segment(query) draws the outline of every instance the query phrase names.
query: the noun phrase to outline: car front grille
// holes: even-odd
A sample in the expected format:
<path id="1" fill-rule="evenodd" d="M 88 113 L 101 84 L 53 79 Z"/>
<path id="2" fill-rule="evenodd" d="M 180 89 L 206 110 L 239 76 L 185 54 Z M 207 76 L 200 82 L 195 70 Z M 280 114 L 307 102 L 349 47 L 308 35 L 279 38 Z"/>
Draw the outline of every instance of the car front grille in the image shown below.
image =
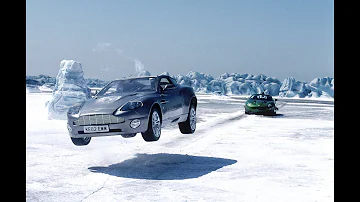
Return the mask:
<path id="1" fill-rule="evenodd" d="M 122 132 L 122 130 L 120 129 L 109 129 L 109 132 Z M 78 134 L 85 134 L 85 132 L 83 131 L 78 131 Z M 102 131 L 102 133 L 103 133 L 103 132 Z"/>
<path id="2" fill-rule="evenodd" d="M 266 107 L 251 107 L 251 109 L 265 110 L 268 110 L 270 108 Z"/>
<path id="3" fill-rule="evenodd" d="M 87 125 L 95 125 L 112 124 L 121 123 L 125 122 L 125 119 L 123 117 L 119 117 L 111 115 L 105 114 L 97 114 L 93 115 L 88 115 L 79 117 L 78 119 L 74 121 L 74 125 L 78 125 L 82 126 Z"/>

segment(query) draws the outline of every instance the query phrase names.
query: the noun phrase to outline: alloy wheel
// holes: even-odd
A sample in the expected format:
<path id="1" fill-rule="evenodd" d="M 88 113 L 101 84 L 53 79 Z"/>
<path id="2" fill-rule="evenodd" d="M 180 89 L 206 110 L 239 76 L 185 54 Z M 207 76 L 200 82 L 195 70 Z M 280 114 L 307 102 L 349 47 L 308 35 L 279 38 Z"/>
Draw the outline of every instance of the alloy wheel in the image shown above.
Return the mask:
<path id="1" fill-rule="evenodd" d="M 195 130 L 196 128 L 196 112 L 194 108 L 192 107 L 190 111 L 190 115 L 189 120 L 190 118 L 190 124 L 191 130 Z"/>
<path id="2" fill-rule="evenodd" d="M 161 124 L 159 115 L 157 111 L 153 111 L 152 116 L 152 128 L 154 136 L 159 137 L 161 133 Z"/>

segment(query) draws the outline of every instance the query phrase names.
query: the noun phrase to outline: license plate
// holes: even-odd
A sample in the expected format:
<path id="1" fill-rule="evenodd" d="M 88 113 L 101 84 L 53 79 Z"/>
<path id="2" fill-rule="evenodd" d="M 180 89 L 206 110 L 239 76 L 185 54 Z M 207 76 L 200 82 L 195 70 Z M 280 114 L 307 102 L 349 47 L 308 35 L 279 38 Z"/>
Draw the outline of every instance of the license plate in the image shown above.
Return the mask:
<path id="1" fill-rule="evenodd" d="M 84 133 L 90 133 L 105 132 L 109 132 L 109 128 L 108 125 L 100 125 L 96 126 L 84 126 Z"/>

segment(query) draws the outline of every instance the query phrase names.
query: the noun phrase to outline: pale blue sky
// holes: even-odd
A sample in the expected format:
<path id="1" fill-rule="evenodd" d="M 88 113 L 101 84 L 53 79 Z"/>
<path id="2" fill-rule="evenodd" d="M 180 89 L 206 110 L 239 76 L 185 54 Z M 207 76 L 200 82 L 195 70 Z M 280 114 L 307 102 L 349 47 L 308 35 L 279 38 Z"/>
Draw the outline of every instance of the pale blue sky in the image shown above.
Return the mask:
<path id="1" fill-rule="evenodd" d="M 71 59 L 82 63 L 85 78 L 96 78 L 108 80 L 136 74 L 135 60 L 140 61 L 145 69 L 154 75 L 167 71 L 172 75 L 186 74 L 190 71 L 197 71 L 217 77 L 225 72 L 234 73 L 264 74 L 282 80 L 290 76 L 298 80 L 308 82 L 317 77 L 334 77 L 334 0 L 329 0 L 26 0 L 26 74 L 34 76 L 41 74 L 57 76 L 61 59 Z"/>

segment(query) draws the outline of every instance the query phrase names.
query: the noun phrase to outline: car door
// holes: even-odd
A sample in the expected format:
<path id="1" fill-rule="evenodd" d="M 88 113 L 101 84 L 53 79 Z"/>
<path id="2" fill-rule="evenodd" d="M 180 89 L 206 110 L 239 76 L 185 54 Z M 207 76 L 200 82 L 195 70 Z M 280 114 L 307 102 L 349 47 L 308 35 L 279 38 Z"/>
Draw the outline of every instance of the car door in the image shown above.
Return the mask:
<path id="1" fill-rule="evenodd" d="M 179 93 L 178 85 L 175 85 L 174 87 L 163 89 L 167 84 L 173 84 L 173 83 L 170 79 L 166 77 L 162 77 L 159 82 L 160 92 L 161 92 L 160 97 L 160 101 L 162 105 L 163 113 L 163 120 L 171 122 L 179 117 L 182 106 L 183 100 L 182 102 L 182 97 Z"/>

